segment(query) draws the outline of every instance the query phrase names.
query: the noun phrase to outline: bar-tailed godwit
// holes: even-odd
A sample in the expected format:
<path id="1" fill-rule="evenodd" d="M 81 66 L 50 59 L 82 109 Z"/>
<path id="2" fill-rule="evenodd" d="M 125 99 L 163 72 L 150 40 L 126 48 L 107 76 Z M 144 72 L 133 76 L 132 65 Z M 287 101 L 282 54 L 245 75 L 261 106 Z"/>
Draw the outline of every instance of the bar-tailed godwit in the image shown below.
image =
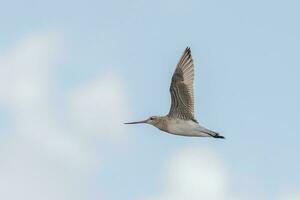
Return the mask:
<path id="1" fill-rule="evenodd" d="M 143 123 L 150 124 L 165 132 L 177 135 L 185 136 L 208 137 L 221 138 L 225 138 L 219 134 L 215 132 L 205 128 L 198 123 L 194 116 L 194 94 L 193 90 L 194 74 L 194 65 L 192 57 L 190 48 L 187 47 L 184 52 L 179 61 L 173 74 L 170 88 L 171 98 L 171 107 L 169 113 L 165 116 L 152 116 L 145 120 L 127 123 L 124 124 L 134 124 Z"/>

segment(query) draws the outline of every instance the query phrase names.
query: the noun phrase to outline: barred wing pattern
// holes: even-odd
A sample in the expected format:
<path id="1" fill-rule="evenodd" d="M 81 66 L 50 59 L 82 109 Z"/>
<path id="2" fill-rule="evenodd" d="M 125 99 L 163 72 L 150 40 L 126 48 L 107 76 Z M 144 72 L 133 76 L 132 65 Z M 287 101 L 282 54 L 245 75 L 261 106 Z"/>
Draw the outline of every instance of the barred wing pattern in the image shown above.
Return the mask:
<path id="1" fill-rule="evenodd" d="M 185 120 L 192 120 L 197 122 L 194 116 L 194 96 L 193 92 L 194 70 L 194 66 L 190 48 L 187 47 L 184 52 L 178 63 L 175 71 L 173 75 L 170 88 L 171 98 L 171 107 L 168 116 L 172 118 L 177 118 Z"/>

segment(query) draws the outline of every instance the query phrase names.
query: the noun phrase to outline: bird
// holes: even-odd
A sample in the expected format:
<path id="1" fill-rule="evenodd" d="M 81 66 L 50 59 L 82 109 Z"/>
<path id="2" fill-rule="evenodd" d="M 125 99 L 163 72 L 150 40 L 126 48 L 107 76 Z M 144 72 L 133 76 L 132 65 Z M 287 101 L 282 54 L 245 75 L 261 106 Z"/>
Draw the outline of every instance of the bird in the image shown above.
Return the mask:
<path id="1" fill-rule="evenodd" d="M 194 91 L 193 87 L 194 83 L 194 64 L 192 56 L 190 47 L 186 47 L 177 65 L 174 73 L 171 80 L 171 84 L 169 89 L 171 96 L 171 106 L 168 114 L 164 116 L 152 116 L 145 120 L 125 123 L 123 124 L 143 124 L 141 123 L 149 124 L 154 126 L 162 131 L 175 135 L 183 136 L 204 137 L 208 137 L 225 139 L 225 137 L 214 131 L 208 129 L 200 125 L 198 121 L 195 119 L 194 108 Z"/>

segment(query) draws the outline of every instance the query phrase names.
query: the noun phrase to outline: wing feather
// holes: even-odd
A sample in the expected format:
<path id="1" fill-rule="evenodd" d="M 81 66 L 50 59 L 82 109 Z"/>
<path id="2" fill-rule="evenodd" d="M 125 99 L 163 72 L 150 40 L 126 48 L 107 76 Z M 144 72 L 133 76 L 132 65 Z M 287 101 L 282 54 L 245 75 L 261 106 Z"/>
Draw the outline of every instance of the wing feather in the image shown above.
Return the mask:
<path id="1" fill-rule="evenodd" d="M 173 74 L 170 88 L 171 100 L 171 107 L 168 116 L 174 118 L 179 118 L 185 120 L 191 120 L 196 121 L 194 115 L 194 94 L 193 90 L 194 74 L 194 65 L 192 57 L 190 48 L 187 47 L 184 52 L 179 61 L 176 67 L 174 74 Z"/>

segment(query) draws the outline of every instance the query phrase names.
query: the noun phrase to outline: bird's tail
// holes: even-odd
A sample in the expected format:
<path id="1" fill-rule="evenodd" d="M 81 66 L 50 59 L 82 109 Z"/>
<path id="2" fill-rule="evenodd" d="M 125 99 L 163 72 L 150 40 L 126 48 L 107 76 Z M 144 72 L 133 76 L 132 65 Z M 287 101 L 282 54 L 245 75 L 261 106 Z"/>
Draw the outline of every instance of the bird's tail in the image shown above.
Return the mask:
<path id="1" fill-rule="evenodd" d="M 225 139 L 225 137 L 217 133 L 215 136 L 212 137 L 216 138 Z"/>
<path id="2" fill-rule="evenodd" d="M 212 137 L 216 138 L 225 139 L 225 137 L 216 132 L 206 129 L 203 131 L 203 132 L 211 136 Z"/>

